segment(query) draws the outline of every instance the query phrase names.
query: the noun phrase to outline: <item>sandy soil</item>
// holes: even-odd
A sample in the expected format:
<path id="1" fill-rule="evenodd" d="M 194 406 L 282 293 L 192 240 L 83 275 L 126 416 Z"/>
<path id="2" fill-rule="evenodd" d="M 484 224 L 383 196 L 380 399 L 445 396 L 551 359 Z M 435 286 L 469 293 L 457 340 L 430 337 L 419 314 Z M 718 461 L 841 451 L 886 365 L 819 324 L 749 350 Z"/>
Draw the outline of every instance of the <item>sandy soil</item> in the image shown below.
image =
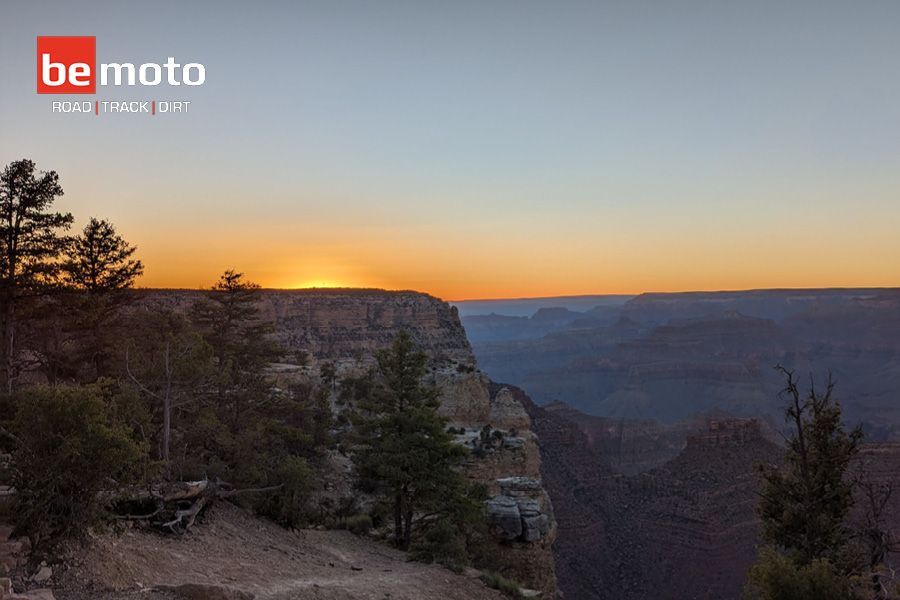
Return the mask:
<path id="1" fill-rule="evenodd" d="M 178 539 L 134 529 L 121 534 L 97 536 L 87 548 L 76 553 L 59 579 L 56 595 L 59 600 L 85 600 L 89 598 L 161 600 L 169 595 L 150 591 L 154 586 L 190 583 L 222 585 L 254 594 L 257 600 L 298 600 L 313 599 L 346 600 L 496 600 L 505 597 L 485 587 L 477 578 L 455 574 L 441 567 L 406 561 L 405 555 L 386 546 L 343 531 L 306 530 L 291 532 L 226 503 L 220 503 L 190 533 Z"/>

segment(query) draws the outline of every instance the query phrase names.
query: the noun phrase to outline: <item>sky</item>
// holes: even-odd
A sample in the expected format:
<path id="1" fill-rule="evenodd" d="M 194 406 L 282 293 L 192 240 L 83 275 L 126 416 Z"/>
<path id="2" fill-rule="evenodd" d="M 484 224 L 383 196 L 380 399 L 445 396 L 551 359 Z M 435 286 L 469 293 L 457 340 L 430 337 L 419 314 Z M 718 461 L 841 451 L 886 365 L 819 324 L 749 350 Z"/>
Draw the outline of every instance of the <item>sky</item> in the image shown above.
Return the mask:
<path id="1" fill-rule="evenodd" d="M 756 287 L 900 286 L 900 2 L 571 1 L 171 2 L 0 0 L 0 165 L 25 157 L 58 174 L 66 194 L 56 204 L 83 224 L 91 216 L 110 219 L 137 250 L 147 269 L 138 285 L 150 287 L 206 287 L 226 268 L 236 268 L 266 287 L 350 286 L 421 290 L 449 299 L 752 288 Z M 206 66 L 206 82 L 200 87 L 103 87 L 92 97 L 35 94 L 37 35 L 96 35 L 98 62 L 200 62 Z M 190 100 L 188 115 L 53 114 L 52 100 Z"/>

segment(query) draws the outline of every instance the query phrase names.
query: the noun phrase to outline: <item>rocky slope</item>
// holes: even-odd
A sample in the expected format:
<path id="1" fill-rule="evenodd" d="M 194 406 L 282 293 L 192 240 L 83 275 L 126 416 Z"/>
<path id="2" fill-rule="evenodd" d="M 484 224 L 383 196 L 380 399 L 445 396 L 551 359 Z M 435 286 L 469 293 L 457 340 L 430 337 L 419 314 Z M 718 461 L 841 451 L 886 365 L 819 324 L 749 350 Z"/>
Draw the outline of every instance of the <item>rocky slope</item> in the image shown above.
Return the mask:
<path id="1" fill-rule="evenodd" d="M 406 555 L 387 546 L 340 531 L 303 530 L 292 532 L 223 502 L 214 507 L 190 535 L 178 538 L 130 529 L 120 535 L 103 535 L 93 539 L 88 551 L 79 551 L 57 578 L 57 600 L 121 599 L 140 598 L 147 600 L 179 599 L 228 600 L 383 600 L 387 598 L 399 600 L 499 600 L 502 595 L 485 587 L 475 575 L 458 575 L 438 566 L 409 562 Z"/>

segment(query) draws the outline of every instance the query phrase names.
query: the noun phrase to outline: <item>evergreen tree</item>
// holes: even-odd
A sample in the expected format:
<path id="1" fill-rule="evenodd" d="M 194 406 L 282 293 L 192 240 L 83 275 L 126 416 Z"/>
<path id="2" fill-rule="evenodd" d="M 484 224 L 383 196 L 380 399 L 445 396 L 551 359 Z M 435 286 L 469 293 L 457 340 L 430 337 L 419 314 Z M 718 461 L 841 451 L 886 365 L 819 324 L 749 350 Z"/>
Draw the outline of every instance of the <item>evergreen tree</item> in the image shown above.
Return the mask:
<path id="1" fill-rule="evenodd" d="M 142 261 L 133 258 L 136 249 L 117 233 L 113 225 L 107 221 L 91 218 L 80 234 L 73 237 L 67 247 L 62 265 L 63 282 L 70 289 L 81 293 L 70 295 L 66 300 L 71 328 L 73 320 L 78 332 L 79 346 L 75 352 L 80 363 L 86 363 L 92 366 L 92 379 L 105 374 L 111 343 L 116 337 L 110 329 L 119 310 L 131 297 L 124 292 L 133 287 L 135 281 L 143 272 Z"/>
<path id="2" fill-rule="evenodd" d="M 224 272 L 205 298 L 193 307 L 193 320 L 212 349 L 216 359 L 216 400 L 222 416 L 232 428 L 238 427 L 245 412 L 257 408 L 271 399 L 270 386 L 265 377 L 265 369 L 280 356 L 279 347 L 270 340 L 271 325 L 260 320 L 258 306 L 259 286 L 247 280 L 242 273 L 230 270 Z"/>
<path id="3" fill-rule="evenodd" d="M 779 467 L 760 467 L 762 487 L 758 509 L 763 525 L 763 539 L 767 545 L 761 550 L 758 562 L 751 570 L 747 596 L 767 600 L 790 598 L 797 600 L 816 600 L 820 598 L 850 598 L 851 580 L 861 565 L 853 545 L 853 534 L 848 519 L 853 503 L 853 484 L 847 473 L 851 461 L 857 454 L 862 437 L 860 427 L 847 432 L 842 424 L 840 404 L 834 399 L 834 383 L 829 375 L 824 392 L 818 392 L 813 384 L 807 395 L 802 395 L 793 373 L 779 366 L 787 381 L 782 394 L 789 401 L 784 415 L 794 431 L 787 441 L 784 464 Z"/>
<path id="4" fill-rule="evenodd" d="M 857 454 L 862 437 L 861 428 L 845 431 L 841 419 L 841 407 L 833 398 L 834 384 L 829 375 L 824 393 L 819 393 L 812 385 L 807 396 L 802 396 L 793 373 L 782 369 L 788 381 L 783 393 L 789 398 L 785 416 L 793 427 L 793 435 L 787 440 L 786 463 L 783 468 L 763 469 L 763 485 L 759 509 L 763 522 L 763 536 L 766 541 L 784 549 L 800 564 L 809 564 L 813 559 L 823 558 L 836 561 L 841 559 L 852 535 L 846 520 L 853 503 L 853 484 L 846 474 L 851 460 Z"/>
<path id="5" fill-rule="evenodd" d="M 326 442 L 331 413 L 329 405 L 322 406 L 322 400 L 327 398 L 327 390 L 311 390 L 309 398 L 275 389 L 267 373 L 269 365 L 280 357 L 282 349 L 270 339 L 271 325 L 261 319 L 258 306 L 259 286 L 246 280 L 243 274 L 228 269 L 204 298 L 193 307 L 193 320 L 213 354 L 213 376 L 208 389 L 202 391 L 203 404 L 186 435 L 186 441 L 208 453 L 205 474 L 221 477 L 239 486 L 254 487 L 280 486 L 278 492 L 246 499 L 254 508 L 287 524 L 296 525 L 300 522 L 311 479 L 311 468 L 308 462 Z"/>
<path id="6" fill-rule="evenodd" d="M 29 537 L 34 546 L 44 549 L 65 538 L 83 534 L 87 528 L 100 523 L 106 512 L 107 504 L 115 499 L 111 492 L 142 481 L 148 475 L 147 446 L 139 437 L 139 432 L 126 420 L 136 417 L 131 395 L 112 381 L 105 380 L 89 386 L 32 387 L 17 393 L 14 399 L 15 416 L 11 427 L 17 438 L 14 452 L 15 516 L 18 532 Z"/>
<path id="7" fill-rule="evenodd" d="M 72 214 L 51 211 L 52 203 L 63 194 L 56 171 L 36 172 L 33 161 L 24 159 L 8 164 L 0 175 L 0 359 L 0 388 L 11 392 L 17 373 L 17 360 L 21 345 L 17 338 L 23 300 L 34 297 L 55 281 L 58 273 L 58 259 L 68 241 L 61 233 L 70 227 L 73 220 Z"/>
<path id="8" fill-rule="evenodd" d="M 141 261 L 133 258 L 136 249 L 117 233 L 115 227 L 107 221 L 91 218 L 80 234 L 72 238 L 66 250 L 62 269 L 66 280 L 74 289 L 84 290 L 92 294 L 108 294 L 129 289 L 143 272 L 143 265 Z"/>
<path id="9" fill-rule="evenodd" d="M 446 421 L 437 414 L 439 390 L 435 387 L 423 384 L 427 366 L 427 356 L 416 348 L 408 332 L 399 332 L 391 348 L 377 353 L 376 383 L 369 396 L 359 401 L 354 419 L 359 445 L 353 456 L 360 479 L 372 481 L 389 506 L 393 519 L 395 544 L 402 549 L 410 549 L 415 527 L 449 514 L 465 495 L 464 481 L 457 470 L 468 454 L 446 431 Z"/>

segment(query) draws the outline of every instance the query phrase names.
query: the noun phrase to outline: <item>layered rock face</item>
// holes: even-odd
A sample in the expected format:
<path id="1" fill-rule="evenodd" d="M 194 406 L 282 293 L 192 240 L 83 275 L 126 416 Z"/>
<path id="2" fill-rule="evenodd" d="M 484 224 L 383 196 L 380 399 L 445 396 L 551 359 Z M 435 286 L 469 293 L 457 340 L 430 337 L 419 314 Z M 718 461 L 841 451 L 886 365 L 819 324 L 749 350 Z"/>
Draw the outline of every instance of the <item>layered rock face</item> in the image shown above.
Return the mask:
<path id="1" fill-rule="evenodd" d="M 752 467 L 757 462 L 773 463 L 779 461 L 783 451 L 766 438 L 764 425 L 752 419 L 710 419 L 697 431 L 687 436 L 685 447 L 678 456 L 660 466 L 630 477 L 614 472 L 592 445 L 584 431 L 569 418 L 563 418 L 558 412 L 532 405 L 528 406 L 541 446 L 543 479 L 553 500 L 560 535 L 555 547 L 560 588 L 568 598 L 591 599 L 693 598 L 715 600 L 740 598 L 746 571 L 755 558 L 760 526 L 755 511 L 758 478 Z"/>
<path id="2" fill-rule="evenodd" d="M 489 520 L 498 543 L 497 552 L 502 574 L 542 592 L 543 597 L 552 598 L 556 596 L 556 581 L 552 545 L 556 537 L 556 524 L 550 499 L 541 481 L 541 459 L 536 436 L 531 429 L 531 420 L 523 405 L 521 392 L 491 383 L 482 373 L 461 374 L 449 368 L 437 377 L 437 382 L 443 393 L 441 411 L 457 433 L 457 441 L 471 449 L 471 457 L 466 469 L 467 476 L 474 481 L 486 484 L 490 495 L 487 505 Z"/>
<path id="3" fill-rule="evenodd" d="M 292 352 L 309 354 L 318 360 L 356 359 L 388 346 L 398 331 L 407 330 L 419 346 L 426 350 L 433 359 L 452 361 L 470 366 L 475 364 L 472 352 L 458 318 L 456 308 L 430 295 L 416 292 L 393 292 L 369 289 L 261 290 L 260 295 L 260 318 L 274 325 L 274 336 L 283 347 Z M 203 297 L 204 292 L 192 290 L 143 290 L 138 292 L 143 299 L 185 310 L 195 301 Z"/>
<path id="4" fill-rule="evenodd" d="M 571 424 L 584 434 L 586 443 L 603 463 L 622 474 L 633 475 L 658 467 L 673 459 L 684 449 L 689 435 L 702 427 L 701 419 L 693 419 L 667 425 L 653 420 L 630 420 L 586 415 L 561 402 L 555 402 L 543 407 L 548 412 Z"/>

